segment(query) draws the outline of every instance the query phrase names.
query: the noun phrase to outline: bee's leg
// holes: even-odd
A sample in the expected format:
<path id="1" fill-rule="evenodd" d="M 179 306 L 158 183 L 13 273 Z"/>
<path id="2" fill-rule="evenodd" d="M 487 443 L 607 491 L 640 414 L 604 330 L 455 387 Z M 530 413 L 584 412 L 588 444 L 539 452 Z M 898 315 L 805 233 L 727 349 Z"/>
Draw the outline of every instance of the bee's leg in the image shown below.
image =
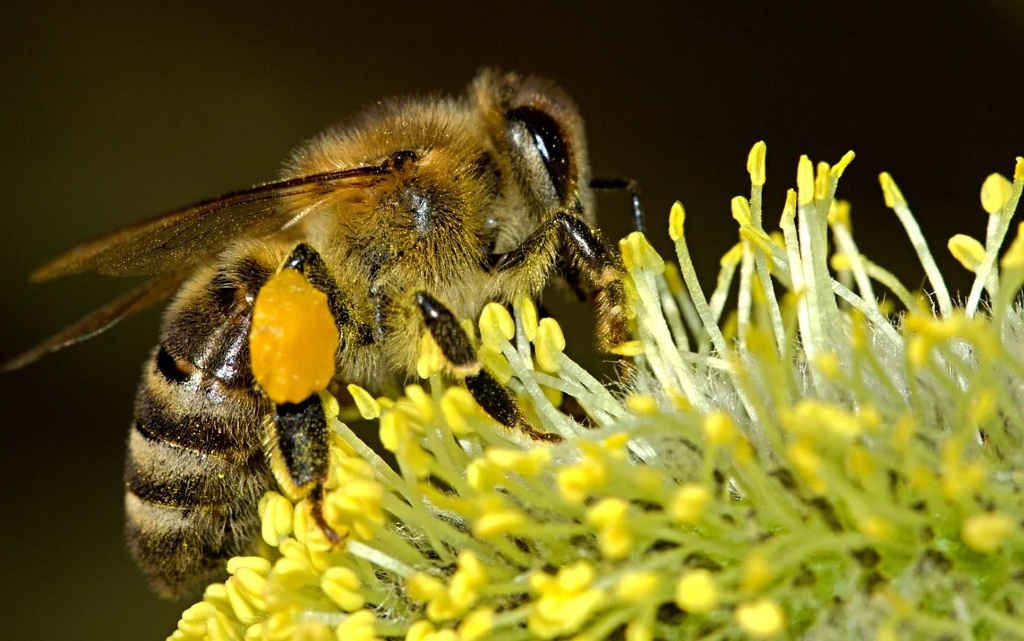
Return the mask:
<path id="1" fill-rule="evenodd" d="M 303 274 L 313 287 L 326 294 L 330 310 L 341 335 L 340 349 L 347 347 L 372 344 L 375 340 L 373 327 L 354 318 L 350 299 L 339 286 L 320 255 L 314 248 L 305 243 L 299 243 L 283 264 L 283 269 L 294 269 Z"/>
<path id="2" fill-rule="evenodd" d="M 500 257 L 495 266 L 499 276 L 504 282 L 506 291 L 524 291 L 535 297 L 560 256 L 563 260 L 566 278 L 577 285 L 594 307 L 597 319 L 597 337 L 599 348 L 608 351 L 629 339 L 626 315 L 627 304 L 623 282 L 625 270 L 617 249 L 606 242 L 582 219 L 566 211 L 556 211 L 516 248 Z"/>
<path id="3" fill-rule="evenodd" d="M 599 177 L 591 180 L 590 187 L 596 190 L 619 190 L 628 191 L 631 197 L 633 222 L 635 231 L 646 233 L 646 228 L 643 211 L 640 199 L 640 192 L 638 184 L 636 180 L 622 177 Z"/>
<path id="4" fill-rule="evenodd" d="M 307 496 L 310 501 L 312 517 L 330 542 L 337 545 L 342 539 L 326 522 L 323 515 L 323 485 L 327 478 L 329 459 L 329 427 L 319 394 L 313 394 L 303 402 L 276 404 L 273 419 L 273 444 L 280 457 L 279 461 L 275 461 L 275 476 L 290 483 L 293 494 Z"/>
<path id="5" fill-rule="evenodd" d="M 527 422 L 512 392 L 483 368 L 468 337 L 453 314 L 441 303 L 425 292 L 418 292 L 415 296 L 415 301 L 421 312 L 427 329 L 450 365 L 455 376 L 459 378 L 480 406 L 493 418 L 504 426 L 523 432 L 535 440 L 546 441 L 560 440 L 557 435 L 538 431 Z"/>
<path id="6" fill-rule="evenodd" d="M 339 543 L 340 537 L 326 522 L 323 515 L 323 485 L 327 478 L 329 453 L 329 430 L 320 395 L 313 390 L 304 401 L 296 403 L 274 403 L 272 444 L 281 457 L 272 458 L 275 475 L 280 483 L 286 485 L 293 495 L 308 497 L 312 508 L 312 516 L 331 543 Z M 308 244 L 302 243 L 295 247 L 282 266 L 282 270 L 293 269 L 304 275 L 309 284 L 326 295 L 329 309 L 340 334 L 338 351 L 354 345 L 365 345 L 373 342 L 373 331 L 369 325 L 356 320 L 348 297 L 338 285 L 319 253 Z"/>

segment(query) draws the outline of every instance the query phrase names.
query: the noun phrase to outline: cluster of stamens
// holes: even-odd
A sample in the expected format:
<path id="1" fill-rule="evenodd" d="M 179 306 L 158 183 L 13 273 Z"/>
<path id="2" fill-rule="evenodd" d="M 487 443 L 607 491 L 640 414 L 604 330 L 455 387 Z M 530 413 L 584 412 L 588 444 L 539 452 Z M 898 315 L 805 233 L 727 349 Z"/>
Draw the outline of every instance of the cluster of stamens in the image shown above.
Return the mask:
<path id="1" fill-rule="evenodd" d="M 981 192 L 989 223 L 984 242 L 954 236 L 949 248 L 977 278 L 965 303 L 955 304 L 909 209 L 890 175 L 881 178 L 885 200 L 903 223 L 931 285 L 935 310 L 859 252 L 850 232 L 849 207 L 834 196 L 852 153 L 832 167 L 802 158 L 776 234 L 761 226 L 766 148 L 759 142 L 750 153 L 751 196 L 732 201 L 741 242 L 725 256 L 715 290 L 705 297 L 689 259 L 682 206 L 673 207 L 669 224 L 679 263 L 666 263 L 639 232 L 621 241 L 635 339 L 615 350 L 635 360 L 628 394 L 614 393 L 565 355 L 561 327 L 522 299 L 513 310 L 489 304 L 472 330 L 481 362 L 499 381 L 512 387 L 535 429 L 561 436 L 558 442 L 540 442 L 495 424 L 462 387 L 444 384 L 442 354 L 425 338 L 418 372 L 426 384 L 408 386 L 400 399 L 378 398 L 355 386 L 348 388 L 362 418 L 376 420 L 388 462 L 338 419 L 337 402 L 325 396 L 334 431 L 323 516 L 344 542 L 333 546 L 314 523 L 308 503 L 270 492 L 259 505 L 266 556 L 232 559 L 226 583 L 210 585 L 201 602 L 186 610 L 172 639 L 302 639 L 447 641 L 541 639 L 769 638 L 780 635 L 833 638 L 1024 637 L 1024 453 L 1024 316 L 1015 302 L 1024 279 L 1024 227 L 999 258 L 1024 182 L 1024 159 L 1018 159 L 1014 180 L 991 176 Z M 589 415 L 586 427 L 558 408 L 568 395 Z M 881 284 L 903 307 L 899 315 L 873 291 Z M 724 320 L 728 292 L 736 286 L 735 312 Z"/>

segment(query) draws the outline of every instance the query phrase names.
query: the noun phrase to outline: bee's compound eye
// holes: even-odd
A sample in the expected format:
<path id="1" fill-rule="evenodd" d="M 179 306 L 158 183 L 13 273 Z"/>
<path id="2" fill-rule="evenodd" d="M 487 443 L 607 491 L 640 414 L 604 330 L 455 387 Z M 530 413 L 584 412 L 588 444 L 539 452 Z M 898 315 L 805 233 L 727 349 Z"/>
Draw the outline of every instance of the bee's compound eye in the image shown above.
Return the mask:
<path id="1" fill-rule="evenodd" d="M 545 170 L 558 205 L 564 204 L 572 181 L 568 146 L 560 126 L 552 116 L 539 109 L 532 107 L 517 107 L 506 113 L 507 130 L 511 141 L 526 158 L 534 154 L 538 156 Z"/>
<path id="2" fill-rule="evenodd" d="M 286 268 L 268 281 L 260 290 L 255 301 L 250 336 L 251 367 L 254 377 L 266 394 L 276 403 L 299 403 L 318 391 L 325 389 L 333 377 L 335 368 L 335 354 L 339 341 L 339 332 L 329 308 L 327 295 L 313 287 L 302 273 L 294 269 Z"/>

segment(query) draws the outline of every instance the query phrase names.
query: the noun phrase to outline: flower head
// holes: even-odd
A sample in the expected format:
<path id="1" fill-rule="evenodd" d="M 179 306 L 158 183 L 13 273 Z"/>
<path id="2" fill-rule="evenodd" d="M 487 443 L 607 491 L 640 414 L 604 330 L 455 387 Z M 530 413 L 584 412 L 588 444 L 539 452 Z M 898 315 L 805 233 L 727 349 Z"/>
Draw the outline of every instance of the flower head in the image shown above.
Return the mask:
<path id="1" fill-rule="evenodd" d="M 852 235 L 849 206 L 834 199 L 851 153 L 832 166 L 802 158 L 776 234 L 762 223 L 766 149 L 761 142 L 750 153 L 751 192 L 731 204 L 741 240 L 724 261 L 714 290 L 706 295 L 691 264 L 682 205 L 673 206 L 669 228 L 678 263 L 666 262 L 638 232 L 621 241 L 635 339 L 615 349 L 634 364 L 623 392 L 613 392 L 566 356 L 562 328 L 522 300 L 511 317 L 502 306 L 487 306 L 479 323 L 481 362 L 514 391 L 537 431 L 559 434 L 559 442 L 538 441 L 496 425 L 462 388 L 444 386 L 437 347 L 425 340 L 419 371 L 430 384 L 410 386 L 400 399 L 375 398 L 357 387 L 350 390 L 362 416 L 379 421 L 381 440 L 397 462 L 389 465 L 337 419 L 323 517 L 345 541 L 332 547 L 310 517 L 308 505 L 270 492 L 259 505 L 267 556 L 232 559 L 227 582 L 210 586 L 202 601 L 184 612 L 173 639 L 386 638 L 465 641 L 492 638 L 753 638 L 825 636 L 838 631 L 860 637 L 1020 637 L 1024 557 L 1024 316 L 1016 302 L 1024 276 L 1020 236 L 999 259 L 1024 182 L 1021 160 L 1012 181 L 989 177 L 981 195 L 989 223 L 983 242 L 960 236 L 949 247 L 976 277 L 965 303 L 955 304 L 901 192 L 890 175 L 881 175 L 884 200 L 903 223 L 932 291 L 922 299 L 861 253 Z M 587 414 L 586 426 L 558 408 L 569 397 Z M 875 288 L 889 290 L 901 307 L 880 300 Z M 730 293 L 736 291 L 734 314 L 724 317 Z"/>

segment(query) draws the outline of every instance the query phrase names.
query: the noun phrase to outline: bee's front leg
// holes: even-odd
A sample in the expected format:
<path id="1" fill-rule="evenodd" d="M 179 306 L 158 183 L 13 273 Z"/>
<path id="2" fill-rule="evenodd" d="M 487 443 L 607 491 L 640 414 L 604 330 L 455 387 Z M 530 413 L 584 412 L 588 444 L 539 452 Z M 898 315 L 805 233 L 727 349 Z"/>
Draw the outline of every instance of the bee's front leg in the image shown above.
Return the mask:
<path id="1" fill-rule="evenodd" d="M 493 418 L 504 426 L 523 432 L 535 440 L 554 441 L 560 438 L 556 435 L 537 431 L 525 418 L 512 392 L 493 377 L 481 364 L 470 340 L 451 311 L 426 292 L 418 292 L 415 296 L 415 301 L 420 310 L 426 326 L 451 368 L 451 373 L 461 380 L 478 404 Z"/>
<path id="2" fill-rule="evenodd" d="M 606 242 L 584 220 L 567 211 L 556 211 L 518 246 L 498 259 L 494 268 L 497 272 L 505 291 L 526 292 L 535 298 L 560 257 L 567 278 L 574 282 L 594 307 L 597 319 L 597 343 L 602 350 L 609 351 L 629 339 L 626 315 L 627 304 L 623 282 L 625 270 L 617 249 Z"/>

